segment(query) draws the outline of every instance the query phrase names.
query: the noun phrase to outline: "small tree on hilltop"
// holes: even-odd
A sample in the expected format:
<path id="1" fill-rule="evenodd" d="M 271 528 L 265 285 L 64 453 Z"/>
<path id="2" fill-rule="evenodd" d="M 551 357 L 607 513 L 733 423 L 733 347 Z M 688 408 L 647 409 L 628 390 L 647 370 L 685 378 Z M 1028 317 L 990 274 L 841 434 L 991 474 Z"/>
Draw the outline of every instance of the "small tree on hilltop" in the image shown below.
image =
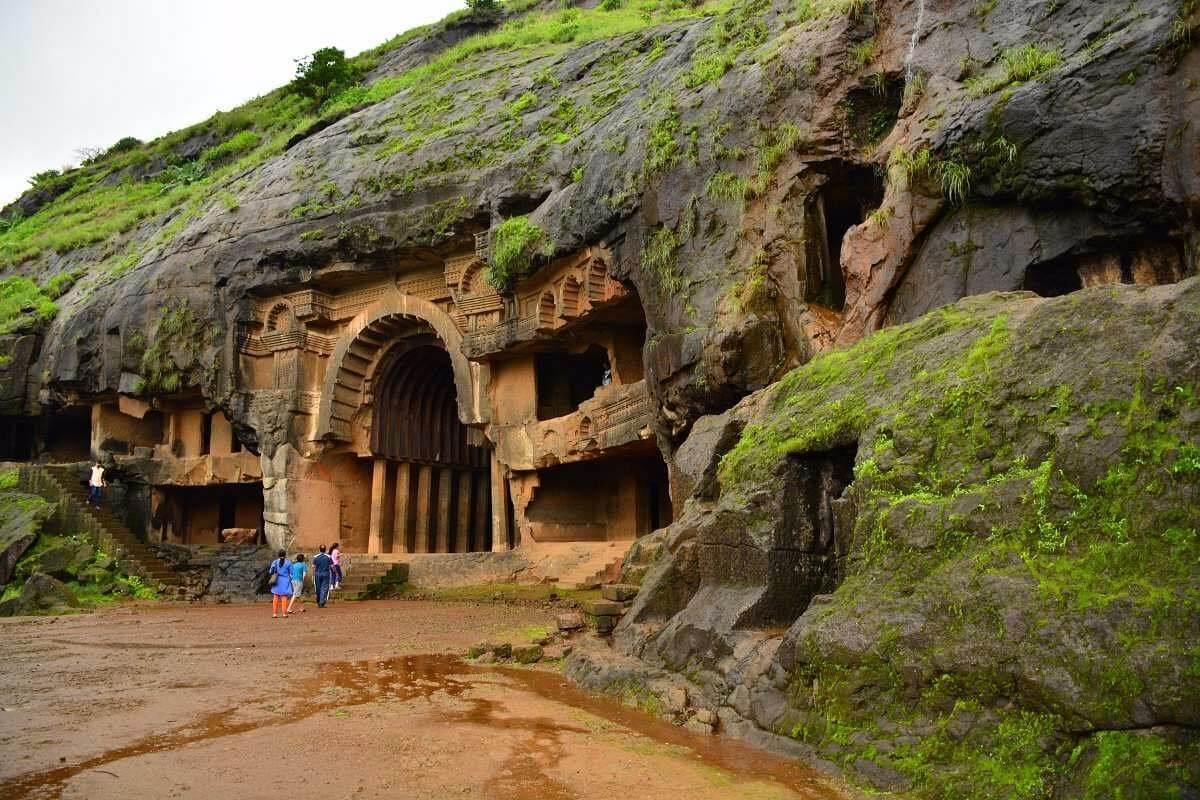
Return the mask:
<path id="1" fill-rule="evenodd" d="M 311 55 L 297 61 L 296 74 L 292 84 L 293 89 L 300 95 L 311 98 L 316 106 L 320 106 L 327 99 L 354 81 L 354 67 L 347 61 L 344 51 L 335 47 L 326 47 L 316 51 Z"/>
<path id="2" fill-rule="evenodd" d="M 466 5 L 471 17 L 476 18 L 491 17 L 499 14 L 500 10 L 500 3 L 496 0 L 466 0 Z"/>

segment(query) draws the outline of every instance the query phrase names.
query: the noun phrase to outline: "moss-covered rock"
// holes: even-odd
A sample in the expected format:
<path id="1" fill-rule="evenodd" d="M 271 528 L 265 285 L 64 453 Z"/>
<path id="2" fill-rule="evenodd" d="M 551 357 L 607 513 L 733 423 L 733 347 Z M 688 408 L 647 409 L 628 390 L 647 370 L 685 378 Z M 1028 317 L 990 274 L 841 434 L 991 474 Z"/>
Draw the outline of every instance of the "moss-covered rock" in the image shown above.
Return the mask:
<path id="1" fill-rule="evenodd" d="M 716 496 L 694 496 L 666 539 L 697 530 L 694 556 L 681 547 L 651 573 L 615 640 L 624 651 L 691 676 L 721 703 L 770 732 L 803 741 L 875 787 L 931 797 L 1043 797 L 1056 788 L 1070 795 L 1095 796 L 1120 749 L 1151 752 L 1164 766 L 1148 786 L 1196 786 L 1184 765 L 1195 762 L 1200 711 L 1200 662 L 1195 623 L 1200 611 L 1200 372 L 1193 350 L 1200 333 L 1200 279 L 1174 287 L 1099 287 L 1054 300 L 1007 294 L 967 300 L 816 359 L 731 412 L 743 425 L 740 439 L 721 458 Z M 853 452 L 853 482 L 827 505 L 791 506 L 787 498 L 806 482 L 797 467 L 839 453 Z M 828 589 L 769 565 L 794 562 L 796 552 L 823 566 Z M 822 543 L 809 534 L 828 511 L 835 536 Z M 680 568 L 699 582 L 694 594 L 679 595 Z M 731 549 L 739 562 L 762 569 L 731 569 Z M 1126 765 L 1126 781 L 1142 782 Z"/>
<path id="2" fill-rule="evenodd" d="M 8 491 L 0 491 L 0 590 L 14 578 L 18 562 L 36 542 L 43 522 L 51 514 L 51 505 L 39 497 Z"/>

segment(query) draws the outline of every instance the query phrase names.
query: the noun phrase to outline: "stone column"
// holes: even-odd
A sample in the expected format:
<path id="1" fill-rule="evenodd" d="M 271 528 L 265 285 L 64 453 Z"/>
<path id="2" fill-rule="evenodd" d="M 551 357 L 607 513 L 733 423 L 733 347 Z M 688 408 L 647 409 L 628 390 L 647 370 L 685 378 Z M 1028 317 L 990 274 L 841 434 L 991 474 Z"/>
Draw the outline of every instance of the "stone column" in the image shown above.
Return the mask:
<path id="1" fill-rule="evenodd" d="M 449 529 L 451 517 L 452 489 L 454 474 L 453 470 L 449 468 L 440 468 L 438 478 L 437 521 L 436 542 L 435 553 L 450 553 L 450 534 Z"/>
<path id="2" fill-rule="evenodd" d="M 408 553 L 409 517 L 409 500 L 411 492 L 411 485 L 412 465 L 408 462 L 400 462 L 396 464 L 395 497 L 393 520 L 393 532 L 391 552 L 402 553 Z"/>
<path id="3" fill-rule="evenodd" d="M 456 472 L 457 484 L 457 511 L 455 515 L 455 540 L 453 552 L 461 553 L 470 551 L 469 535 L 471 521 L 472 473 L 469 469 Z"/>
<path id="4" fill-rule="evenodd" d="M 415 516 L 414 553 L 429 553 L 431 512 L 431 499 L 433 468 L 428 465 L 421 465 L 418 471 L 418 477 Z"/>
<path id="5" fill-rule="evenodd" d="M 472 533 L 470 547 L 470 551 L 484 551 L 487 540 L 487 535 L 491 522 L 488 510 L 489 506 L 488 500 L 491 490 L 490 483 L 479 474 L 473 482 L 473 516 Z"/>
<path id="6" fill-rule="evenodd" d="M 501 464 L 493 451 L 491 458 L 491 505 L 492 527 L 492 552 L 501 552 L 508 549 L 508 525 L 507 512 L 508 499 L 506 495 L 507 491 L 507 484 Z"/>
<path id="7" fill-rule="evenodd" d="M 370 522 L 368 544 L 368 554 L 377 554 L 382 552 L 382 535 L 385 511 L 384 505 L 386 500 L 386 487 L 388 475 L 388 464 L 385 458 L 377 458 L 374 460 L 371 491 Z"/>

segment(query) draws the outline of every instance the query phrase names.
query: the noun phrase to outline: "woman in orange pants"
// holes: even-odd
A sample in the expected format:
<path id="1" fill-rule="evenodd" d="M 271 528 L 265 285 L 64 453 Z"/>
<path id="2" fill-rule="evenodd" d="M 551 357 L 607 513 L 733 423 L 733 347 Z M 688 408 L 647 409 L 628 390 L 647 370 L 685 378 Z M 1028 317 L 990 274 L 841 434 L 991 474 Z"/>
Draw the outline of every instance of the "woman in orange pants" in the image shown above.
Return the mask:
<path id="1" fill-rule="evenodd" d="M 291 563 L 286 559 L 286 550 L 280 550 L 277 559 L 272 562 L 269 571 L 271 583 L 273 618 L 287 617 L 287 607 L 292 595 L 291 572 Z"/>

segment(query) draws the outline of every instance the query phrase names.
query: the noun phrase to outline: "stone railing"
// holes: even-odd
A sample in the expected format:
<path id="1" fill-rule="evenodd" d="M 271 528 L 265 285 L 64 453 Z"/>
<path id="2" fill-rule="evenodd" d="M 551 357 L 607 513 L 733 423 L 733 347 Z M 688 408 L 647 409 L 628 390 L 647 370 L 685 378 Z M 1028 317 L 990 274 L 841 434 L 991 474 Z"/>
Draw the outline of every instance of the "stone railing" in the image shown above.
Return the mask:
<path id="1" fill-rule="evenodd" d="M 463 353 L 469 359 L 476 359 L 492 354 L 500 352 L 515 343 L 533 337 L 539 329 L 537 315 L 508 319 L 487 327 L 465 334 L 463 342 Z"/>
<path id="2" fill-rule="evenodd" d="M 643 380 L 631 386 L 629 392 L 591 410 L 588 416 L 591 422 L 590 431 L 581 431 L 576 443 L 584 446 L 577 449 L 585 449 L 594 441 L 594 448 L 605 449 L 640 439 L 640 431 L 653 424 L 656 406 Z"/>

